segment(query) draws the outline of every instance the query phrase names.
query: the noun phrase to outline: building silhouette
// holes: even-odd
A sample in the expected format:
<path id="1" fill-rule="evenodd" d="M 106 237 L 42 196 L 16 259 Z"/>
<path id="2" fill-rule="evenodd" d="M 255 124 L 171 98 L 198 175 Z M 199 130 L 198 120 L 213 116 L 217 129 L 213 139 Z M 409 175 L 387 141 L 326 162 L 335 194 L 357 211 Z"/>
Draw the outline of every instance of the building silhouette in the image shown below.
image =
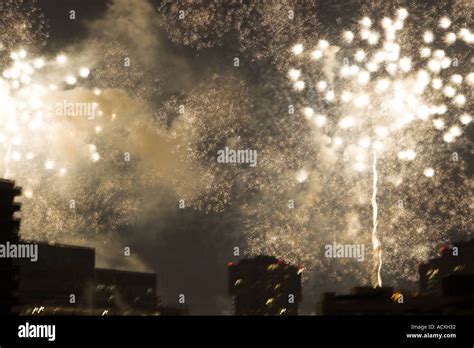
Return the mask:
<path id="1" fill-rule="evenodd" d="M 0 244 L 4 244 L 8 241 L 15 243 L 19 243 L 19 234 L 20 220 L 13 215 L 21 209 L 20 203 L 15 202 L 15 197 L 21 194 L 21 189 L 15 186 L 14 181 L 4 180 L 0 180 Z M 0 289 L 0 315 L 13 314 L 13 307 L 17 305 L 18 301 L 18 267 L 11 258 L 0 258 L 0 280 L 1 284 Z"/>
<path id="2" fill-rule="evenodd" d="M 322 301 L 317 308 L 316 312 L 325 315 L 354 315 L 371 314 L 375 315 L 392 314 L 396 308 L 396 303 L 392 300 L 393 288 L 387 287 L 378 288 L 366 287 L 356 287 L 351 290 L 350 294 L 341 295 L 337 295 L 333 292 L 327 292 L 322 295 Z"/>
<path id="3" fill-rule="evenodd" d="M 80 315 L 159 315 L 158 298 L 156 292 L 156 274 L 148 273 L 95 268 L 95 252 L 93 248 L 36 242 L 39 256 L 37 262 L 32 262 L 28 259 L 21 259 L 17 261 L 19 265 L 19 296 L 17 310 L 20 315 L 61 315 L 65 314 Z"/>
<path id="4" fill-rule="evenodd" d="M 234 315 L 298 315 L 298 306 L 301 300 L 301 273 L 302 269 L 286 263 L 273 257 L 261 255 L 254 258 L 241 260 L 238 264 L 228 263 L 229 281 L 229 292 L 234 301 Z"/>

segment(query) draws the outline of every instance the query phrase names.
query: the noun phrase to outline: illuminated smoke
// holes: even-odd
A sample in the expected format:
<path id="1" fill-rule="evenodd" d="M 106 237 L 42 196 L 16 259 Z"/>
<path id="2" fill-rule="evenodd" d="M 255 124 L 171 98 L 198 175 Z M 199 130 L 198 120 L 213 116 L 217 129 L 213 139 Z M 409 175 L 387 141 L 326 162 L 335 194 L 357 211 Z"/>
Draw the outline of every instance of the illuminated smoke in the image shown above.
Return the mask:
<path id="1" fill-rule="evenodd" d="M 408 7 L 408 17 L 386 2 L 366 3 L 361 18 L 329 25 L 337 30 L 322 30 L 315 2 L 261 2 L 232 6 L 197 2 L 187 5 L 186 21 L 178 22 L 179 2 L 168 2 L 157 17 L 172 41 L 201 50 L 226 44 L 225 36 L 236 34 L 239 58 L 250 70 L 263 60 L 271 63 L 272 73 L 258 74 L 258 86 L 243 82 L 244 77 L 225 71 L 197 83 L 195 88 L 162 102 L 158 108 L 149 101 L 159 97 L 165 81 L 148 66 L 150 60 L 163 58 L 147 1 L 132 7 L 128 1 L 114 1 L 105 20 L 94 23 L 94 31 L 102 34 L 74 47 L 66 47 L 58 60 L 46 57 L 34 80 L 45 86 L 56 84 L 58 88 L 47 92 L 49 105 L 65 100 L 96 103 L 102 114 L 93 120 L 51 118 L 49 136 L 27 136 L 22 144 L 6 133 L 12 144 L 9 159 L 11 173 L 25 189 L 22 232 L 25 237 L 121 248 L 117 235 L 182 198 L 188 207 L 212 214 L 232 208 L 242 215 L 247 254 L 268 253 L 302 265 L 337 284 L 352 284 L 366 281 L 374 265 L 345 259 L 329 260 L 322 257 L 324 245 L 332 242 L 370 244 L 371 217 L 370 190 L 370 153 L 377 150 L 377 231 L 384 248 L 384 283 L 416 279 L 416 264 L 434 255 L 439 245 L 472 235 L 472 183 L 466 172 L 471 122 L 473 74 L 469 64 L 472 32 L 465 17 L 472 16 L 470 1 L 457 1 L 454 13 L 435 7 L 428 11 L 414 3 Z M 214 152 L 226 146 L 257 149 L 260 161 L 256 168 L 218 165 Z M 5 33 L 2 71 L 11 65 L 10 52 L 28 49 L 28 58 L 40 56 L 10 30 Z M 140 59 L 125 70 L 122 59 L 132 52 Z M 44 38 L 29 32 L 26 42 L 42 45 Z M 444 15 L 452 22 L 446 30 L 438 24 Z M 433 32 L 433 41 L 427 44 L 423 39 L 427 31 Z M 292 48 L 300 43 L 303 50 L 293 57 Z M 345 10 L 340 4 L 320 1 L 339 10 Z M 131 163 L 124 162 L 124 152 L 131 152 Z M 127 24 L 114 32 L 116 21 Z M 295 9 L 295 20 L 288 18 L 290 9 Z M 76 209 L 69 208 L 71 200 L 76 201 Z M 35 151 L 28 151 L 29 143 L 34 144 Z M 148 36 L 136 41 L 142 32 Z M 289 103 L 295 110 L 289 114 Z"/>

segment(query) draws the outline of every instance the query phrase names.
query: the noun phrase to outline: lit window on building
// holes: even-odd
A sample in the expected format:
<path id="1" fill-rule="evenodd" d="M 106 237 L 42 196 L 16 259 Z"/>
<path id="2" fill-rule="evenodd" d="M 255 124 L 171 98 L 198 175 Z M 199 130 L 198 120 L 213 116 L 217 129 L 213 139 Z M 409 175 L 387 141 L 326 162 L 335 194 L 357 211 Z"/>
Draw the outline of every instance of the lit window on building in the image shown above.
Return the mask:
<path id="1" fill-rule="evenodd" d="M 276 270 L 279 266 L 278 264 L 271 264 L 267 266 L 267 270 L 270 271 Z"/>
<path id="2" fill-rule="evenodd" d="M 436 277 L 439 273 L 439 269 L 437 267 L 436 269 L 432 269 L 428 270 L 429 271 L 425 274 L 427 275 L 429 280 L 431 280 Z"/>

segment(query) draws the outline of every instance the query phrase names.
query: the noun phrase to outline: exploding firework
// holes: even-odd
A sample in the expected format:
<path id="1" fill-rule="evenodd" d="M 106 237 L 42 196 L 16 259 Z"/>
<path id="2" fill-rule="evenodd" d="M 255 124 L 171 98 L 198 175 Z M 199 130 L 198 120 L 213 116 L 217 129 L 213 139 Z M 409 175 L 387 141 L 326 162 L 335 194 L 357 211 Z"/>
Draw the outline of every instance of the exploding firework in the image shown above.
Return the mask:
<path id="1" fill-rule="evenodd" d="M 285 69 L 288 61 L 279 53 L 297 38 L 310 40 L 316 36 L 319 23 L 316 15 L 318 5 L 317 1 L 290 0 L 281 2 L 244 2 L 238 1 L 222 2 L 218 1 L 211 3 L 204 1 L 188 2 L 166 1 L 160 6 L 161 24 L 167 32 L 173 42 L 193 47 L 200 50 L 226 44 L 226 37 L 230 36 L 235 37 L 232 48 L 243 53 L 249 61 L 262 60 L 269 60 L 276 64 L 278 68 Z"/>
<path id="2" fill-rule="evenodd" d="M 402 163 L 414 162 L 413 166 L 420 165 L 418 174 L 432 179 L 440 169 L 431 168 L 436 158 L 430 158 L 428 164 L 416 160 L 421 154 L 425 158 L 432 154 L 432 146 L 440 136 L 435 131 L 440 130 L 445 143 L 452 143 L 460 136 L 471 121 L 469 97 L 472 93 L 473 73 L 459 67 L 469 65 L 468 61 L 459 61 L 464 55 L 450 55 L 450 51 L 462 50 L 469 51 L 474 39 L 473 33 L 467 27 L 455 27 L 449 17 L 440 17 L 436 28 L 427 28 L 422 35 L 419 51 L 415 55 L 411 54 L 412 43 L 405 45 L 408 35 L 405 28 L 405 21 L 409 14 L 404 8 L 399 8 L 395 18 L 384 17 L 379 23 L 368 17 L 361 18 L 358 31 L 344 31 L 340 41 L 332 42 L 321 40 L 308 51 L 303 44 L 296 44 L 290 49 L 303 68 L 293 68 L 287 73 L 295 91 L 302 93 L 304 102 L 312 102 L 302 108 L 302 113 L 311 126 L 329 137 L 328 141 L 333 150 L 347 162 L 346 171 L 364 172 L 372 168 L 373 181 L 372 194 L 373 224 L 372 241 L 375 265 L 372 280 L 373 286 L 381 286 L 382 245 L 378 236 L 377 185 L 377 159 L 390 163 L 387 167 L 398 167 L 392 162 L 394 153 Z M 374 164 L 369 165 L 371 157 Z"/>
<path id="3" fill-rule="evenodd" d="M 91 71 L 86 67 L 82 67 L 71 73 L 71 67 L 64 68 L 68 58 L 64 55 L 60 55 L 53 61 L 47 61 L 42 58 L 30 59 L 26 50 L 11 51 L 12 65 L 3 71 L 0 81 L 0 96 L 1 100 L 0 123 L 1 130 L 0 139 L 3 149 L 3 157 L 2 166 L 5 177 L 9 177 L 12 172 L 16 177 L 21 176 L 20 171 L 26 173 L 34 168 L 38 168 L 39 161 L 46 171 L 54 172 L 59 176 L 64 176 L 67 172 L 68 165 L 61 154 L 56 154 L 57 158 L 51 157 L 58 149 L 58 145 L 67 133 L 71 131 L 70 124 L 62 118 L 78 116 L 91 119 L 102 114 L 96 102 L 85 103 L 80 105 L 63 99 L 68 94 L 67 89 L 75 85 L 79 79 L 86 79 Z M 91 152 L 90 157 L 92 161 L 98 161 L 100 157 L 92 144 L 88 147 Z M 96 128 L 97 134 L 100 128 Z"/>
<path id="4" fill-rule="evenodd" d="M 23 0 L 4 0 L 1 5 L 0 25 L 2 28 L 0 35 L 0 62 L 2 65 L 11 60 L 8 53 L 20 47 L 28 47 L 32 50 L 37 50 L 45 44 L 48 37 L 47 26 L 47 22 L 40 10 L 38 10 L 36 0 L 27 1 Z"/>
<path id="5" fill-rule="evenodd" d="M 84 230 L 96 231 L 106 224 L 104 217 L 109 217 L 108 229 L 112 230 L 121 223 L 120 217 L 131 211 L 130 197 L 125 197 L 123 188 L 129 186 L 124 184 L 123 177 L 121 185 L 113 185 L 117 176 L 109 176 L 108 186 L 102 184 L 93 196 L 89 188 L 95 186 L 92 182 L 103 169 L 99 164 L 102 158 L 98 144 L 102 145 L 101 135 L 107 131 L 107 125 L 114 122 L 117 115 L 111 112 L 106 115 L 101 108 L 100 98 L 104 98 L 101 90 L 94 88 L 88 89 L 77 86 L 86 83 L 91 70 L 84 66 L 74 67 L 66 55 L 61 54 L 53 59 L 39 58 L 30 58 L 26 50 L 21 49 L 10 53 L 11 64 L 4 70 L 0 79 L 0 140 L 2 159 L 0 166 L 4 177 L 12 177 L 23 186 L 25 199 L 23 210 L 25 214 L 23 229 L 24 236 L 53 241 L 66 240 L 70 238 L 85 239 Z M 110 199 L 120 197 L 115 214 L 99 209 L 102 213 L 88 214 L 93 207 Z M 89 201 L 92 196 L 96 197 L 93 201 Z M 112 151 L 107 151 L 107 155 L 111 155 Z"/>
<path id="6" fill-rule="evenodd" d="M 136 42 L 144 24 L 128 38 L 129 26 L 113 36 L 117 18 L 127 17 L 132 6 L 125 1 L 112 8 L 113 20 L 99 23 L 94 32 L 102 32 L 104 37 L 83 43 L 76 52 L 53 59 L 30 59 L 30 53 L 18 49 L 44 41 L 30 32 L 21 43 L 4 34 L 7 49 L 2 50 L 5 75 L 1 83 L 2 113 L 1 168 L 25 187 L 23 235 L 53 241 L 72 241 L 90 245 L 99 234 L 109 236 L 134 224 L 145 209 L 152 216 L 182 198 L 187 206 L 213 213 L 233 208 L 243 215 L 249 254 L 268 253 L 316 270 L 332 281 L 358 282 L 371 272 L 373 285 L 381 285 L 381 252 L 383 246 L 383 272 L 386 279 L 414 279 L 416 263 L 427 258 L 440 245 L 471 234 L 472 185 L 464 172 L 470 142 L 463 136 L 471 122 L 472 75 L 469 59 L 473 36 L 464 17 L 470 2 L 459 1 L 451 17 L 432 20 L 434 9 L 426 14 L 409 14 L 402 10 L 385 18 L 366 18 L 341 34 L 321 32 L 313 1 L 221 5 L 198 2 L 186 6 L 185 20 L 180 21 L 180 3 L 168 3 L 163 24 L 172 41 L 201 49 L 226 44 L 228 35 L 238 34 L 238 48 L 248 68 L 258 70 L 255 59 L 273 63 L 270 74 L 260 74 L 247 84 L 243 76 L 225 73 L 197 84 L 197 88 L 162 103 L 154 121 L 146 104 L 160 91 L 145 64 L 153 60 L 157 34 Z M 374 265 L 344 259 L 331 261 L 322 257 L 323 245 L 334 242 L 374 244 Z M 217 164 L 216 151 L 225 147 L 258 150 L 257 168 Z M 96 118 L 59 117 L 54 108 L 65 101 L 95 104 Z M 139 50 L 144 61 L 124 68 L 124 58 Z M 162 185 L 174 191 L 164 203 L 156 195 Z M 288 105 L 286 74 L 289 67 L 289 79 L 296 92 Z M 148 2 L 138 13 L 149 13 Z M 293 43 L 290 60 L 285 49 Z"/>
<path id="7" fill-rule="evenodd" d="M 227 147 L 238 149 L 254 148 L 259 146 L 257 138 L 249 132 L 255 121 L 252 117 L 248 90 L 243 81 L 234 76 L 228 76 L 224 79 L 220 76 L 215 76 L 202 83 L 186 97 L 174 98 L 167 102 L 158 115 L 161 122 L 165 124 L 171 124 L 167 137 L 176 144 L 174 156 L 180 156 L 191 165 L 189 169 L 197 174 L 193 179 L 193 185 L 197 191 L 189 190 L 187 182 L 175 174 L 177 180 L 175 184 L 180 198 L 196 209 L 208 212 L 215 212 L 224 210 L 236 196 L 235 186 L 239 184 L 245 186 L 246 190 L 251 190 L 253 185 L 251 177 L 255 171 L 250 168 L 244 168 L 233 165 L 221 165 L 216 160 L 218 151 Z"/>

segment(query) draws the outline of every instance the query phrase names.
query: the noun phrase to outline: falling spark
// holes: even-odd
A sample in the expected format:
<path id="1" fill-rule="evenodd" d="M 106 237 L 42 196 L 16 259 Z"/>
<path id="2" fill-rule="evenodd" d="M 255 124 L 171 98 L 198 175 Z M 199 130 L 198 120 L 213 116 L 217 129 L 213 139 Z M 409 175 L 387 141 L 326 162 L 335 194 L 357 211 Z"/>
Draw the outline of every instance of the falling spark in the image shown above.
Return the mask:
<path id="1" fill-rule="evenodd" d="M 434 169 L 432 168 L 426 168 L 424 171 L 424 175 L 427 177 L 433 177 L 434 173 Z"/>
<path id="2" fill-rule="evenodd" d="M 302 183 L 306 181 L 308 177 L 309 173 L 305 170 L 300 170 L 302 171 L 299 171 L 296 178 L 299 183 Z"/>
<path id="3" fill-rule="evenodd" d="M 304 49 L 303 45 L 301 44 L 295 44 L 297 45 L 293 46 L 292 50 L 293 54 L 298 55 L 302 54 L 302 53 Z"/>
<path id="4" fill-rule="evenodd" d="M 67 57 L 63 54 L 59 55 L 58 55 L 56 59 L 59 64 L 65 64 L 67 60 Z"/>

